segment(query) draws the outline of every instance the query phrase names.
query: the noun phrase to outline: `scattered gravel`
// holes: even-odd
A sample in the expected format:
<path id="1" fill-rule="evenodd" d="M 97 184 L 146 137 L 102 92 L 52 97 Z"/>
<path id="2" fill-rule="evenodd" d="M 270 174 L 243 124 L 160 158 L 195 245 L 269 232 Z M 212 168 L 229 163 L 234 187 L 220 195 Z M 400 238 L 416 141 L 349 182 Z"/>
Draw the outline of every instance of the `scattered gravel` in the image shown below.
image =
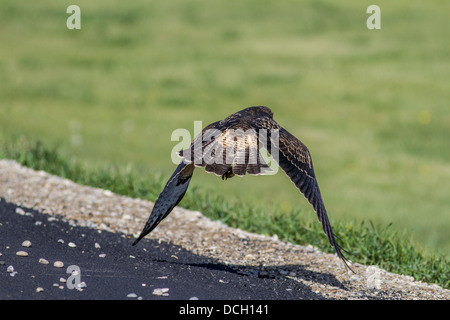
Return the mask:
<path id="1" fill-rule="evenodd" d="M 32 243 L 28 240 L 25 240 L 22 244 L 23 247 L 31 247 Z"/>
<path id="2" fill-rule="evenodd" d="M 160 296 L 169 296 L 169 288 L 155 288 L 152 293 L 153 295 Z"/>
<path id="3" fill-rule="evenodd" d="M 87 287 L 86 283 L 84 282 L 80 282 L 77 286 L 77 290 L 81 291 L 82 290 Z"/>
<path id="4" fill-rule="evenodd" d="M 58 268 L 62 268 L 64 267 L 64 263 L 61 261 L 55 261 L 53 265 L 54 267 Z"/>
<path id="5" fill-rule="evenodd" d="M 68 245 L 69 247 L 74 248 L 76 247 L 76 244 L 72 242 L 69 242 Z"/>
<path id="6" fill-rule="evenodd" d="M 326 298 L 335 299 L 420 299 L 424 300 L 437 299 L 450 300 L 450 291 L 436 285 L 415 281 L 411 277 L 390 273 L 375 266 L 365 266 L 357 263 L 353 264 L 356 274 L 347 272 L 337 255 L 323 253 L 311 246 L 301 246 L 281 241 L 276 237 L 269 237 L 231 228 L 219 222 L 211 221 L 200 213 L 176 207 L 172 213 L 147 237 L 176 244 L 196 254 L 213 258 L 227 265 L 238 273 L 250 276 L 270 279 L 287 278 L 300 283 Z M 116 195 L 110 191 L 79 185 L 69 180 L 21 166 L 14 161 L 0 160 L 0 196 L 17 205 L 34 209 L 53 216 L 59 215 L 72 225 L 83 226 L 113 232 L 121 232 L 137 238 L 153 206 L 152 202 Z M 156 288 L 152 294 L 164 296 L 169 294 L 169 288 Z M 27 215 L 26 210 L 18 208 L 16 214 Z M 10 265 L 7 271 L 12 275 L 15 269 Z"/>
<path id="7" fill-rule="evenodd" d="M 28 253 L 24 251 L 17 251 L 16 254 L 17 256 L 26 257 L 28 256 Z"/>

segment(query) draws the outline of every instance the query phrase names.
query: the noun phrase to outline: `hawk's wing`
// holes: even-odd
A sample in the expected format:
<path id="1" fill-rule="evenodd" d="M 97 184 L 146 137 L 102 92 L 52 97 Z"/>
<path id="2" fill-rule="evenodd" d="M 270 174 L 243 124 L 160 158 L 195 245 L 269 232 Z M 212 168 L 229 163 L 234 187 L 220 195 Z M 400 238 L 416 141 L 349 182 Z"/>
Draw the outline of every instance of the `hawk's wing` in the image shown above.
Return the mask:
<path id="1" fill-rule="evenodd" d="M 134 241 L 132 245 L 136 245 L 139 241 L 154 229 L 173 209 L 183 198 L 187 189 L 195 168 L 194 164 L 191 159 L 183 158 L 183 159 L 174 172 L 168 181 L 160 194 L 154 204 L 154 206 L 148 220 L 145 225 L 144 228 L 138 238 Z M 209 125 L 202 130 L 202 134 L 195 138 L 201 140 L 204 132 L 215 127 L 220 122 L 216 122 Z M 192 143 L 192 148 L 197 144 Z"/>
<path id="2" fill-rule="evenodd" d="M 187 189 L 194 170 L 194 165 L 186 162 L 182 161 L 178 166 L 165 186 L 155 203 L 149 218 L 145 225 L 145 226 L 139 237 L 134 241 L 133 245 L 136 245 L 140 240 L 154 229 L 173 209 L 182 199 Z"/>
<path id="3" fill-rule="evenodd" d="M 262 117 L 254 120 L 252 123 L 255 128 L 261 130 L 267 130 L 268 137 L 270 138 L 263 142 L 268 152 L 272 155 L 279 165 L 290 179 L 310 203 L 317 214 L 318 218 L 322 225 L 324 231 L 328 238 L 330 243 L 334 248 L 337 254 L 344 262 L 346 267 L 350 268 L 347 263 L 347 260 L 341 252 L 341 248 L 337 243 L 330 224 L 315 175 L 311 158 L 309 151 L 305 145 L 294 136 L 276 123 L 273 119 L 266 117 Z M 272 154 L 277 148 L 278 150 L 278 160 L 276 155 Z M 278 149 L 275 145 L 278 144 Z"/>

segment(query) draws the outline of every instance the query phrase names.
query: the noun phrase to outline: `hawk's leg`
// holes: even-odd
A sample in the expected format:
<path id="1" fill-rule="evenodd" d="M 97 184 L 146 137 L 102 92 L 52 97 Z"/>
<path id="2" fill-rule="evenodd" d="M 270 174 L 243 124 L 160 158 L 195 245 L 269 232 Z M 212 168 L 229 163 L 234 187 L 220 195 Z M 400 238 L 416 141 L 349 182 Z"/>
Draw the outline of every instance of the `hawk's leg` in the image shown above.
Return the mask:
<path id="1" fill-rule="evenodd" d="M 232 167 L 230 166 L 227 172 L 225 172 L 222 176 L 222 180 L 227 180 L 225 179 L 231 178 L 235 175 L 234 174 L 232 171 Z"/>

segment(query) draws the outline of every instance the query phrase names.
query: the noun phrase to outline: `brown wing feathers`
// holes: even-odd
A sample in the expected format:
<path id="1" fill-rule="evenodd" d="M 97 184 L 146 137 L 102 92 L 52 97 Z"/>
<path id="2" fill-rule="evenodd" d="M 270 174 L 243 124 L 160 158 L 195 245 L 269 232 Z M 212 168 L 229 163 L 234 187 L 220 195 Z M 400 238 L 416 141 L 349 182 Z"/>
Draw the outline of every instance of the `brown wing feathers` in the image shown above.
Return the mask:
<path id="1" fill-rule="evenodd" d="M 325 207 L 315 175 L 311 158 L 309 151 L 305 145 L 283 128 L 278 125 L 274 120 L 267 117 L 253 121 L 256 128 L 268 130 L 268 138 L 264 143 L 269 153 L 273 153 L 272 144 L 278 144 L 278 154 L 275 158 L 278 156 L 278 164 L 290 179 L 310 203 L 315 211 L 324 231 L 328 238 L 330 243 L 334 248 L 337 254 L 344 262 L 346 267 L 350 269 L 346 259 L 342 253 L 340 247 L 337 243 L 331 227 Z M 277 130 L 274 132 L 269 132 L 269 130 Z"/>
<path id="2" fill-rule="evenodd" d="M 154 204 L 152 211 L 140 235 L 133 243 L 134 246 L 146 235 L 152 231 L 173 209 L 183 198 L 193 174 L 194 168 L 193 164 L 186 163 L 183 159 L 172 175 Z"/>

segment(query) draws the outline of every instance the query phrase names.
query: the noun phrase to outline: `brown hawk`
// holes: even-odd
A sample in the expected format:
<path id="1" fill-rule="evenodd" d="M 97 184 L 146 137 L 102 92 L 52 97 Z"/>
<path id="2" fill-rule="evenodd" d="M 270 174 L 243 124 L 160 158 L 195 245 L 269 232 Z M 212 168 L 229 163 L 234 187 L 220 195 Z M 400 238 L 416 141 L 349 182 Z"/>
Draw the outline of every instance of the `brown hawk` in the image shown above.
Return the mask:
<path id="1" fill-rule="evenodd" d="M 336 240 L 331 227 L 314 172 L 310 153 L 305 145 L 273 120 L 273 113 L 269 108 L 261 106 L 247 108 L 231 115 L 223 120 L 215 122 L 205 127 L 199 135 L 195 137 L 189 148 L 178 152 L 182 160 L 168 181 L 155 203 L 149 218 L 139 237 L 134 241 L 133 245 L 137 244 L 142 238 L 153 230 L 173 209 L 182 199 L 187 189 L 195 167 L 204 167 L 205 171 L 216 174 L 224 179 L 230 178 L 235 175 L 242 176 L 246 173 L 253 175 L 263 174 L 270 170 L 260 153 L 260 148 L 264 147 L 284 171 L 290 179 L 310 203 L 315 211 L 326 235 L 330 243 L 334 248 L 339 258 L 343 260 L 346 267 L 350 268 Z"/>

